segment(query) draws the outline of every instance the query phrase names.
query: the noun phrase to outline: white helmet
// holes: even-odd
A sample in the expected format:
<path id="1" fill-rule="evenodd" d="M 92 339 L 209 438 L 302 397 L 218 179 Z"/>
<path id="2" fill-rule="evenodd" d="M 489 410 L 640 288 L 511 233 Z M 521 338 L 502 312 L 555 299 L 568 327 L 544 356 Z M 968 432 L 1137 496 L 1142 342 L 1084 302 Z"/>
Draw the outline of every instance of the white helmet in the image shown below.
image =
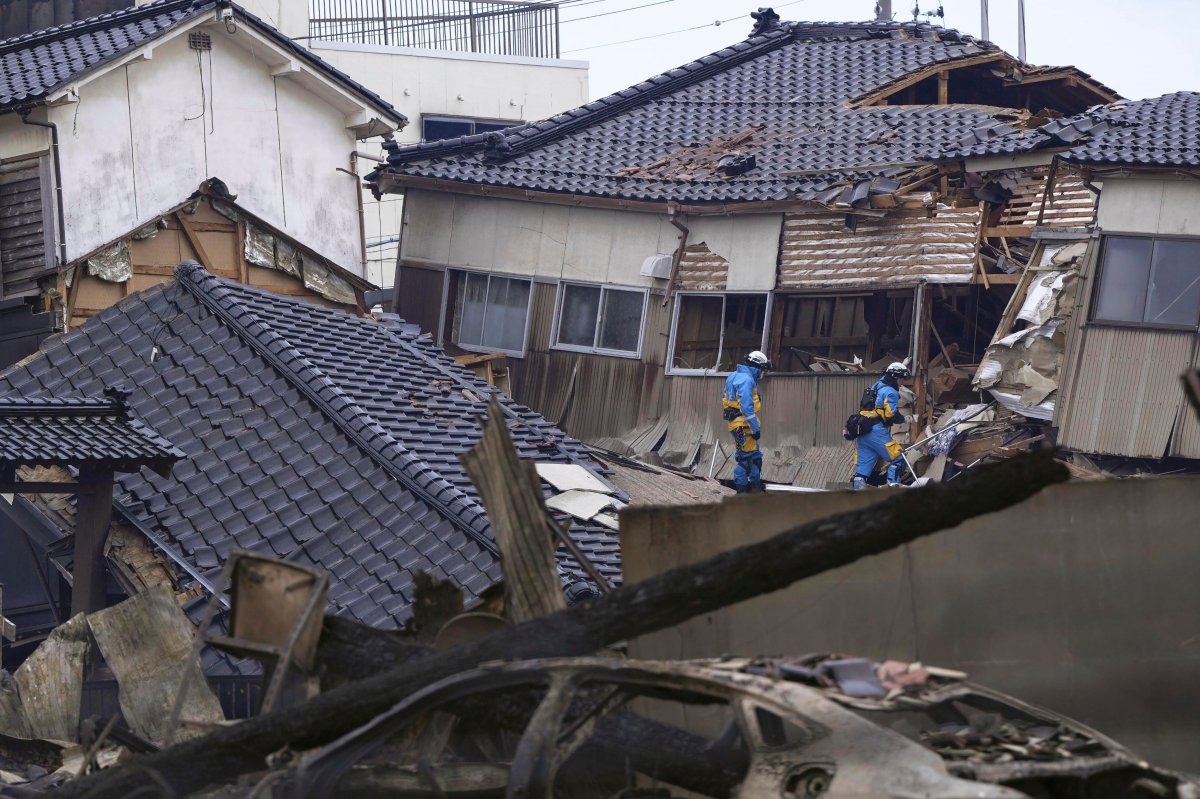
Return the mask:
<path id="1" fill-rule="evenodd" d="M 770 370 L 771 364 L 767 356 L 761 351 L 756 350 L 749 353 L 746 357 L 746 363 L 751 366 L 764 370 Z"/>
<path id="2" fill-rule="evenodd" d="M 899 378 L 905 378 L 911 376 L 910 370 L 906 364 L 902 362 L 894 362 L 886 368 L 885 373 L 888 375 Z"/>

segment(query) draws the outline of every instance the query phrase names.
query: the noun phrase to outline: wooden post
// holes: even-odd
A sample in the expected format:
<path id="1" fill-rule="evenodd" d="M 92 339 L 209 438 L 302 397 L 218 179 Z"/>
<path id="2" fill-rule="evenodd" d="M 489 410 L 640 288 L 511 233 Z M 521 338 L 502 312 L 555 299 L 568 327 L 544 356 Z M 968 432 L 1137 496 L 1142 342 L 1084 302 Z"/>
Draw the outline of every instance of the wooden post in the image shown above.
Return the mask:
<path id="1" fill-rule="evenodd" d="M 948 105 L 948 82 L 949 74 L 948 70 L 943 70 L 938 73 L 938 105 Z"/>
<path id="2" fill-rule="evenodd" d="M 89 484 L 77 492 L 73 571 L 72 616 L 81 613 L 90 613 L 104 608 L 106 597 L 106 572 L 104 550 L 112 514 L 113 486 L 113 471 L 82 472 L 81 482 Z"/>
<path id="3" fill-rule="evenodd" d="M 915 399 L 915 410 L 919 418 L 918 423 L 910 425 L 910 441 L 916 441 L 924 423 L 929 422 L 928 394 L 928 367 L 932 320 L 932 295 L 927 284 L 922 284 L 918 287 L 916 339 L 913 368 Z"/>

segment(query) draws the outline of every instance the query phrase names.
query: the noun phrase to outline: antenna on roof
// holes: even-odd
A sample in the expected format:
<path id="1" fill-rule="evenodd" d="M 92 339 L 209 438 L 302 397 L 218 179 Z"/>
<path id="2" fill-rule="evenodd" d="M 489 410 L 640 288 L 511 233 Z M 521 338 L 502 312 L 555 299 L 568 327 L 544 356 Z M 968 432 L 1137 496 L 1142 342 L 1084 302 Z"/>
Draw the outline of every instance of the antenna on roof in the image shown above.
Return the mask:
<path id="1" fill-rule="evenodd" d="M 920 12 L 919 4 L 919 0 L 914 0 L 913 12 L 913 21 L 917 22 L 920 16 L 932 18 L 944 19 L 944 9 L 941 0 L 938 3 L 937 9 L 933 11 Z"/>
<path id="2" fill-rule="evenodd" d="M 981 40 L 990 41 L 989 23 L 988 0 L 980 0 L 981 14 Z"/>
<path id="3" fill-rule="evenodd" d="M 878 22 L 890 22 L 892 19 L 892 0 L 877 0 L 875 7 L 876 16 L 874 21 Z"/>
<path id="4" fill-rule="evenodd" d="M 1024 0 L 1018 0 L 1018 55 L 1021 62 L 1026 62 L 1025 10 Z"/>

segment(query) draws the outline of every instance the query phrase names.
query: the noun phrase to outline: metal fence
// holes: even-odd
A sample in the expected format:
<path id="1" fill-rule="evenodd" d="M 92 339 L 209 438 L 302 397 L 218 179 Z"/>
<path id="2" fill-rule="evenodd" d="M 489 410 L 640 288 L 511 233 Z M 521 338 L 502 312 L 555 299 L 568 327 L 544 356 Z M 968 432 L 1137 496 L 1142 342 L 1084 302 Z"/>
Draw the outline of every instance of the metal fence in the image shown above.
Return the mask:
<path id="1" fill-rule="evenodd" d="M 492 54 L 550 58 L 559 58 L 559 28 L 558 5 L 552 2 L 517 2 L 513 0 L 310 0 L 309 34 L 311 39 Z"/>

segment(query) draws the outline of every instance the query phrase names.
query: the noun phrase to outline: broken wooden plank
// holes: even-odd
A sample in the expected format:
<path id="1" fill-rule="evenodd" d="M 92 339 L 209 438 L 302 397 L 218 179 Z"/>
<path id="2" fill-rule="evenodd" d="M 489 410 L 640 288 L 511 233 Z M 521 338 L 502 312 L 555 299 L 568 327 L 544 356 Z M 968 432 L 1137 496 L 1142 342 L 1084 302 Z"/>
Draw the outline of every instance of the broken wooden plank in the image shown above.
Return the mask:
<path id="1" fill-rule="evenodd" d="M 65 741 L 75 741 L 78 735 L 84 674 L 91 646 L 86 616 L 78 614 L 52 631 L 15 673 L 23 710 L 33 737 Z"/>
<path id="2" fill-rule="evenodd" d="M 111 607 L 88 616 L 87 621 L 101 653 L 119 684 L 119 700 L 124 717 L 136 734 L 152 741 L 166 741 L 171 733 L 168 728 L 176 695 L 186 672 L 190 671 L 190 688 L 180 717 L 186 721 L 213 724 L 225 721 L 220 703 L 206 683 L 200 661 L 193 653 L 193 627 L 166 586 L 159 586 Z M 178 735 L 198 734 L 185 726 Z"/>
<path id="3" fill-rule="evenodd" d="M 897 492 L 875 505 L 795 526 L 765 541 L 728 551 L 703 561 L 675 569 L 557 613 L 498 631 L 483 639 L 442 652 L 415 657 L 392 670 L 334 689 L 284 713 L 272 713 L 218 729 L 205 736 L 63 785 L 53 792 L 56 796 L 119 799 L 150 786 L 183 794 L 263 768 L 264 759 L 285 747 L 297 752 L 326 744 L 364 724 L 423 687 L 487 661 L 588 655 L 603 647 L 675 625 L 726 606 L 785 588 L 793 583 L 1023 501 L 1050 484 L 1067 480 L 1067 470 L 1048 449 L 969 471 L 953 481 Z"/>
<path id="4" fill-rule="evenodd" d="M 507 614 L 512 622 L 522 622 L 551 614 L 565 608 L 565 599 L 556 564 L 554 545 L 537 469 L 534 462 L 521 460 L 517 454 L 498 403 L 494 400 L 488 405 L 488 420 L 481 440 L 469 451 L 459 456 L 463 466 L 482 497 L 492 531 L 500 550 L 507 594 Z"/>
<path id="5" fill-rule="evenodd" d="M 0 733 L 21 738 L 31 738 L 31 731 L 23 710 L 18 687 L 13 677 L 5 671 L 0 670 Z"/>

